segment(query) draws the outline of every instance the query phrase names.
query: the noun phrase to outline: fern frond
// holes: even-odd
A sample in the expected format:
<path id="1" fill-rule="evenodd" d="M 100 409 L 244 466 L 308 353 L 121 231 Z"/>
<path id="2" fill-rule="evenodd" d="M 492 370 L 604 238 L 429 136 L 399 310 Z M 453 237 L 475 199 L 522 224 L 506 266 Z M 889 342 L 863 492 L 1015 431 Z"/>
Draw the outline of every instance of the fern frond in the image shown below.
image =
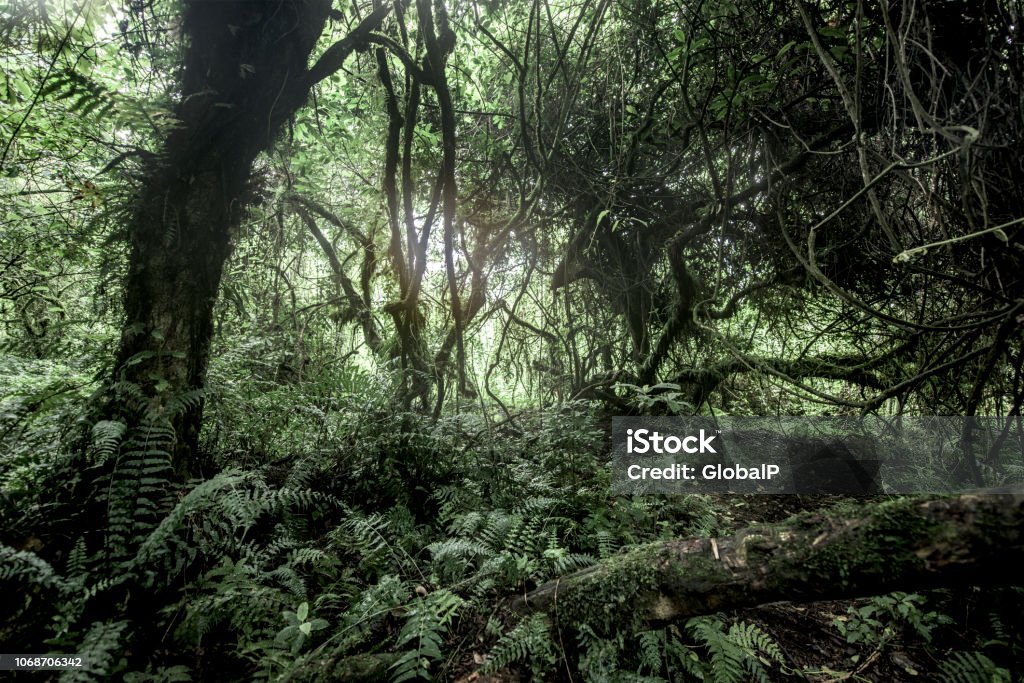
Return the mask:
<path id="1" fill-rule="evenodd" d="M 784 656 L 779 646 L 771 636 L 755 624 L 748 622 L 736 622 L 729 628 L 728 637 L 741 648 L 750 652 L 756 652 L 779 664 L 784 663 Z"/>
<path id="2" fill-rule="evenodd" d="M 116 452 L 127 429 L 127 425 L 121 421 L 102 420 L 96 423 L 93 427 L 92 432 L 93 446 L 96 458 L 99 463 L 104 462 Z"/>
<path id="3" fill-rule="evenodd" d="M 515 663 L 536 662 L 535 671 L 543 671 L 545 666 L 554 662 L 556 648 L 552 638 L 550 621 L 546 615 L 536 614 L 524 619 L 510 631 L 502 636 L 491 650 L 483 667 L 484 673 L 492 673 Z"/>
<path id="4" fill-rule="evenodd" d="M 462 598 L 446 590 L 439 590 L 417 600 L 409 614 L 399 634 L 397 646 L 401 648 L 412 646 L 392 666 L 391 682 L 398 683 L 416 678 L 431 679 L 430 666 L 443 658 L 441 647 L 443 635 L 459 607 L 463 604 Z"/>
<path id="5" fill-rule="evenodd" d="M 392 538 L 395 534 L 391 531 L 392 521 L 380 512 L 365 516 L 351 512 L 349 518 L 342 526 L 341 530 L 347 532 L 351 537 L 360 553 L 364 556 L 364 561 L 372 565 L 389 565 L 391 568 L 404 571 L 410 568 L 412 560 L 404 550 L 396 544 Z"/>
<path id="6" fill-rule="evenodd" d="M 639 643 L 640 661 L 641 668 L 646 669 L 652 673 L 661 671 L 663 667 L 662 652 L 665 648 L 666 637 L 663 630 L 651 630 L 640 633 L 638 639 Z"/>
<path id="7" fill-rule="evenodd" d="M 167 418 L 171 419 L 187 411 L 198 408 L 209 393 L 209 390 L 204 388 L 198 388 L 185 391 L 179 392 L 164 406 L 164 413 Z"/>
<path id="8" fill-rule="evenodd" d="M 983 653 L 975 651 L 955 652 L 939 665 L 939 669 L 943 683 L 1010 683 L 1010 674 L 1008 670 L 998 666 Z"/>
<path id="9" fill-rule="evenodd" d="M 124 648 L 121 638 L 130 622 L 123 620 L 115 622 L 97 622 L 93 624 L 78 647 L 77 654 L 81 656 L 84 666 L 80 669 L 72 669 L 62 672 L 59 680 L 63 683 L 76 683 L 106 680 L 113 676 L 123 664 L 117 658 L 123 654 Z"/>
<path id="10" fill-rule="evenodd" d="M 614 536 L 610 531 L 605 530 L 601 530 L 595 533 L 595 538 L 597 545 L 599 558 L 603 560 L 610 558 L 614 555 L 618 548 L 618 544 Z"/>
<path id="11" fill-rule="evenodd" d="M 710 657 L 710 671 L 713 675 L 714 683 L 740 683 L 745 679 L 744 651 L 728 637 L 720 620 L 715 617 L 699 617 L 687 621 L 686 630 L 707 649 Z"/>
<path id="12" fill-rule="evenodd" d="M 8 546 L 0 545 L 0 585 L 8 590 L 16 590 L 16 586 L 27 593 L 26 587 L 32 585 L 48 588 L 59 588 L 63 585 L 64 581 L 54 570 L 50 564 L 32 552 L 16 550 Z"/>

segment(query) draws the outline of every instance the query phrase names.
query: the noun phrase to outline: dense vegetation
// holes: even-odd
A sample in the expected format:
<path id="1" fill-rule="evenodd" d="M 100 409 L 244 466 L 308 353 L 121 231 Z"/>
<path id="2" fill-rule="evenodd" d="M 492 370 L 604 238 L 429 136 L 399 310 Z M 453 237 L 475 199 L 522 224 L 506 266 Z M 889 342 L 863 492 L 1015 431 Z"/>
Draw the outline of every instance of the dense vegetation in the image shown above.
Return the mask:
<path id="1" fill-rule="evenodd" d="M 1024 659 L 1021 588 L 994 585 L 986 566 L 941 588 L 803 605 L 774 605 L 658 621 L 613 583 L 572 619 L 513 608 L 514 597 L 583 568 L 614 565 L 629 551 L 672 539 L 713 539 L 799 513 L 803 528 L 863 512 L 864 504 L 830 497 L 612 496 L 607 458 L 610 415 L 973 415 L 1011 418 L 1002 439 L 1019 439 L 1024 387 L 1024 56 L 1018 0 L 495 0 L 481 3 L 420 0 L 0 0 L 0 588 L 0 652 L 84 654 L 85 669 L 52 674 L 66 680 L 620 680 L 625 681 L 876 680 L 1010 681 Z M 1024 465 L 965 449 L 930 464 L 963 489 L 1020 481 Z M 877 502 L 881 520 L 904 509 L 899 499 Z M 1020 527 L 1007 535 L 1019 554 Z"/>

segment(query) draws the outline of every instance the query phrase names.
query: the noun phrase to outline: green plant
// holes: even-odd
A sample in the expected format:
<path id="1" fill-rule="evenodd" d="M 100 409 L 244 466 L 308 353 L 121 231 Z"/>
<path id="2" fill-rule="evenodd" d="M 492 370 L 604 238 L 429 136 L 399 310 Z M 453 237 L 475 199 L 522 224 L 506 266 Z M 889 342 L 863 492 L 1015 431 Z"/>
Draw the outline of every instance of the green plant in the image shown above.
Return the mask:
<path id="1" fill-rule="evenodd" d="M 943 683 L 1007 683 L 1011 682 L 1010 673 L 1007 669 L 998 666 L 983 653 L 975 652 L 954 652 L 939 663 L 940 679 Z"/>
<path id="2" fill-rule="evenodd" d="M 849 607 L 845 616 L 838 617 L 832 622 L 850 644 L 862 643 L 872 645 L 884 644 L 901 632 L 910 631 L 930 643 L 933 631 L 938 627 L 953 622 L 949 617 L 937 611 L 926 611 L 927 598 L 921 594 L 911 593 L 895 592 L 889 595 L 873 597 L 866 605 L 858 607 Z"/>
<path id="3" fill-rule="evenodd" d="M 743 681 L 754 680 L 766 683 L 771 680 L 768 667 L 772 665 L 782 665 L 786 662 L 778 645 L 771 636 L 755 624 L 741 621 L 733 623 L 726 629 L 725 624 L 719 617 L 709 616 L 690 619 L 685 626 L 685 630 L 707 654 L 694 663 L 688 663 L 682 657 L 678 660 L 700 678 L 718 683 L 739 683 Z"/>
<path id="4" fill-rule="evenodd" d="M 313 633 L 327 628 L 329 624 L 326 620 L 318 618 L 310 619 L 309 602 L 303 602 L 293 611 L 286 611 L 282 613 L 286 624 L 274 637 L 274 642 L 288 649 L 293 656 L 297 655 L 307 640 Z"/>
<path id="5" fill-rule="evenodd" d="M 663 382 L 658 384 L 641 386 L 627 383 L 616 383 L 614 388 L 626 390 L 628 398 L 644 413 L 661 412 L 673 415 L 693 414 L 695 409 L 693 405 L 682 398 L 683 395 L 681 385 L 673 383 Z"/>
<path id="6" fill-rule="evenodd" d="M 482 670 L 486 672 L 495 672 L 516 663 L 525 664 L 534 677 L 543 678 L 549 672 L 557 660 L 557 647 L 552 637 L 550 621 L 546 615 L 536 614 L 525 618 L 512 629 L 501 636 L 497 643 L 490 650 Z"/>
<path id="7" fill-rule="evenodd" d="M 417 678 L 432 680 L 431 665 L 443 659 L 442 640 L 447 629 L 456 612 L 465 603 L 460 597 L 446 590 L 439 590 L 419 598 L 411 604 L 404 623 L 398 637 L 396 645 L 406 651 L 392 666 L 391 681 L 397 683 Z"/>

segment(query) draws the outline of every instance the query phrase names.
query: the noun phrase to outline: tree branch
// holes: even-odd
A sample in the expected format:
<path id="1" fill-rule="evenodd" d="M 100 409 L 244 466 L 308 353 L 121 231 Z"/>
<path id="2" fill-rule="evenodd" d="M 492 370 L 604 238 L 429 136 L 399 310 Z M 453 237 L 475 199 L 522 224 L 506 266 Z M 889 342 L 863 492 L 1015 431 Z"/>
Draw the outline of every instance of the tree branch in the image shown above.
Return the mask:
<path id="1" fill-rule="evenodd" d="M 391 10 L 390 4 L 384 3 L 368 16 L 354 29 L 341 40 L 331 45 L 308 71 L 302 81 L 302 85 L 307 91 L 315 85 L 340 70 L 348 56 L 354 51 L 364 49 L 371 43 L 369 39 L 372 32 L 377 30 Z"/>

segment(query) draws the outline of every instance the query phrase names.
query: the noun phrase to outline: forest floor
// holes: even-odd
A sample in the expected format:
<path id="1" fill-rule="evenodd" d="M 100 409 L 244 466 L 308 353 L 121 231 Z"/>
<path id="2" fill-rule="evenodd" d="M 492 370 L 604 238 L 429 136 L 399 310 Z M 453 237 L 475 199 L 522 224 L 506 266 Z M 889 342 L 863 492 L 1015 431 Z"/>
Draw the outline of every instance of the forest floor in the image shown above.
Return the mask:
<path id="1" fill-rule="evenodd" d="M 82 498 L 92 505 L 87 516 L 65 483 L 76 481 L 81 461 L 67 439 L 82 407 L 74 401 L 41 409 L 31 396 L 6 403 L 7 442 L 0 459 L 8 465 L 0 490 L 0 588 L 16 598 L 0 624 L 0 639 L 21 652 L 89 652 L 106 667 L 98 680 L 115 674 L 133 680 L 352 680 L 355 663 L 377 666 L 367 680 L 544 681 L 817 681 L 976 681 L 1007 683 L 1024 650 L 1020 628 L 1024 591 L 1013 588 L 984 591 L 966 586 L 838 601 L 783 603 L 690 618 L 654 630 L 641 621 L 594 630 L 587 624 L 557 625 L 543 614 L 521 617 L 508 608 L 513 598 L 556 578 L 621 557 L 640 546 L 678 539 L 726 537 L 742 529 L 851 503 L 843 496 L 754 495 L 616 496 L 611 493 L 607 435 L 591 405 L 575 404 L 521 414 L 515 423 L 495 429 L 475 413 L 433 419 L 416 413 L 394 413 L 382 391 L 332 402 L 285 387 L 216 403 L 209 416 L 208 442 L 223 470 L 208 480 L 182 483 L 136 474 L 160 463 L 160 445 L 110 421 L 95 423 L 87 459 L 119 465 Z M 292 404 L 291 412 L 257 409 Z M 68 529 L 89 528 L 76 538 Z"/>
<path id="2" fill-rule="evenodd" d="M 753 623 L 768 634 L 784 655 L 786 664 L 773 670 L 768 680 L 804 680 L 825 683 L 848 681 L 879 683 L 917 683 L 930 680 L 971 681 L 973 672 L 963 672 L 963 678 L 947 675 L 940 652 L 957 652 L 991 636 L 991 629 L 1003 630 L 995 606 L 1006 593 L 1000 589 L 984 597 L 975 587 L 953 587 L 917 594 L 894 593 L 890 596 L 797 603 L 781 601 L 718 615 L 727 623 Z M 723 534 L 751 526 L 781 522 L 799 514 L 820 511 L 854 500 L 862 505 L 887 499 L 885 494 L 854 499 L 840 495 L 739 495 L 722 494 L 709 496 L 721 521 Z M 535 680 L 527 669 L 507 669 L 491 674 L 480 673 L 481 656 L 476 654 L 459 668 L 458 683 L 518 683 Z M 558 680 L 574 680 L 564 669 L 558 672 Z M 1008 589 L 1019 600 L 1020 590 Z M 996 675 L 991 681 L 1005 680 Z M 990 638 L 989 644 L 1001 645 Z M 677 635 L 680 629 L 669 627 Z"/>
<path id="3" fill-rule="evenodd" d="M 876 597 L 803 603 L 780 602 L 734 612 L 735 620 L 756 623 L 772 636 L 784 654 L 789 668 L 814 681 L 917 682 L 939 676 L 935 645 L 939 644 L 905 630 L 883 625 L 885 606 Z M 774 495 L 732 496 L 724 495 L 716 497 L 724 518 L 736 529 L 756 524 L 779 522 L 797 514 L 826 509 L 851 499 L 837 495 Z M 965 631 L 946 630 L 944 645 L 950 649 L 964 648 L 983 634 L 975 630 L 968 613 L 973 605 L 972 588 L 962 587 L 967 593 L 945 590 L 928 593 L 933 602 L 943 603 L 949 611 L 961 609 Z M 859 620 L 860 636 L 852 642 L 838 632 L 837 623 L 848 623 Z M 864 504 L 886 499 L 885 495 L 854 499 Z"/>

